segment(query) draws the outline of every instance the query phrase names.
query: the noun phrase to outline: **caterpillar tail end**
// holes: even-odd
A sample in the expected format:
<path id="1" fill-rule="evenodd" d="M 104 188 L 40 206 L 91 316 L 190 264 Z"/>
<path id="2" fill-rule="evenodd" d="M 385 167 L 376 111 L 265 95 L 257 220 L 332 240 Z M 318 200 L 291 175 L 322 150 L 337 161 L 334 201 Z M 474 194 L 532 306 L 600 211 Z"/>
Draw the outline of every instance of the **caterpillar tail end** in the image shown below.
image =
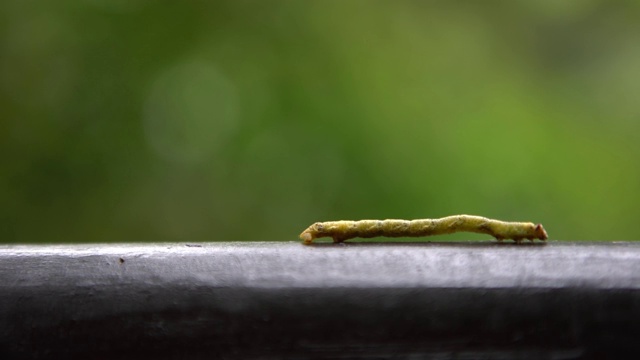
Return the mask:
<path id="1" fill-rule="evenodd" d="M 542 241 L 546 241 L 548 239 L 548 235 L 542 224 L 537 224 L 534 229 L 536 235 L 538 239 Z"/>

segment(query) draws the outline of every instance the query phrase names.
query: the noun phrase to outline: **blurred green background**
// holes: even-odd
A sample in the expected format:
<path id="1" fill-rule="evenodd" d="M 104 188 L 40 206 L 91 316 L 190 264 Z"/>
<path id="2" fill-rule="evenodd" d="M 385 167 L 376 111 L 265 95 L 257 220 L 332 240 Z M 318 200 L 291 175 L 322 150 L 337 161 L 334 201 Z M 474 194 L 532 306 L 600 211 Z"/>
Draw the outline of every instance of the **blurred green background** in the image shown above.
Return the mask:
<path id="1" fill-rule="evenodd" d="M 313 221 L 372 218 L 430 218 L 462 213 L 544 224 L 552 239 L 593 240 L 637 239 L 640 197 L 640 2 L 588 0 L 580 1 L 219 1 L 91 0 L 30 1 L 8 0 L 0 2 L 0 242 L 216 241 L 221 240 L 293 240 Z M 488 238 L 482 235 L 456 234 L 441 239 Z"/>

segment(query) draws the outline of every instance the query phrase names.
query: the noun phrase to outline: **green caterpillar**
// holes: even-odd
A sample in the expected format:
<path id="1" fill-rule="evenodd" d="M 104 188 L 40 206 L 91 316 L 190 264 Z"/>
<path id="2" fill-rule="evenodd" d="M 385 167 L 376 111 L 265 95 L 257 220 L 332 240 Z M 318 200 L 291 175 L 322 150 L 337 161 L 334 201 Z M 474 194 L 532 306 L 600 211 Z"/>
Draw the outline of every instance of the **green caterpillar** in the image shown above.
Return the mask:
<path id="1" fill-rule="evenodd" d="M 343 221 L 316 222 L 299 235 L 305 244 L 311 244 L 315 238 L 332 237 L 336 244 L 355 237 L 368 238 L 381 236 L 388 237 L 417 237 L 462 232 L 469 232 L 489 234 L 498 240 L 511 239 L 520 244 L 523 239 L 545 241 L 549 237 L 541 224 L 535 224 L 528 222 L 506 222 L 478 216 L 466 215 L 456 215 L 437 219 L 401 220 L 397 219 L 377 220 Z"/>

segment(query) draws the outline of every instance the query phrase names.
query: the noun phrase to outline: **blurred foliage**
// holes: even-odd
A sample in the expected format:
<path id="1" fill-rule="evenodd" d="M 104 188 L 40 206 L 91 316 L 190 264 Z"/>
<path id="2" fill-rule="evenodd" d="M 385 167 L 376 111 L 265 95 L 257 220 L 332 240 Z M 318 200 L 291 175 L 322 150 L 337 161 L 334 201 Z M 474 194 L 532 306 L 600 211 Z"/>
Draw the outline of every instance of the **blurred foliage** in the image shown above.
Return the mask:
<path id="1" fill-rule="evenodd" d="M 0 2 L 0 242 L 185 241 L 214 240 L 292 240 L 313 221 L 372 218 L 422 218 L 464 213 L 515 221 L 543 222 L 552 239 L 602 240 L 637 239 L 640 193 L 640 3 L 628 1 L 293 1 L 9 0 Z M 445 238 L 475 238 L 471 234 Z"/>

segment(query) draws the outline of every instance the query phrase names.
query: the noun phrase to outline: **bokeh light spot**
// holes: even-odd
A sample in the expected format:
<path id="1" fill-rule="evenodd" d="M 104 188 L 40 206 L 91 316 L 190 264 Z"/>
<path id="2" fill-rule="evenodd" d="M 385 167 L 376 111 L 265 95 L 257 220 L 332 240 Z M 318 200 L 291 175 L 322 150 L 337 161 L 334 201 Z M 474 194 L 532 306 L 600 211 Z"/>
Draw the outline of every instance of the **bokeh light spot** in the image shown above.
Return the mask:
<path id="1" fill-rule="evenodd" d="M 238 101 L 234 84 L 217 68 L 213 64 L 197 61 L 187 61 L 168 70 L 159 76 L 152 86 L 144 106 L 144 128 L 147 141 L 157 155 L 166 160 L 184 163 L 198 163 L 207 159 L 227 144 L 237 126 L 238 116 Z"/>

